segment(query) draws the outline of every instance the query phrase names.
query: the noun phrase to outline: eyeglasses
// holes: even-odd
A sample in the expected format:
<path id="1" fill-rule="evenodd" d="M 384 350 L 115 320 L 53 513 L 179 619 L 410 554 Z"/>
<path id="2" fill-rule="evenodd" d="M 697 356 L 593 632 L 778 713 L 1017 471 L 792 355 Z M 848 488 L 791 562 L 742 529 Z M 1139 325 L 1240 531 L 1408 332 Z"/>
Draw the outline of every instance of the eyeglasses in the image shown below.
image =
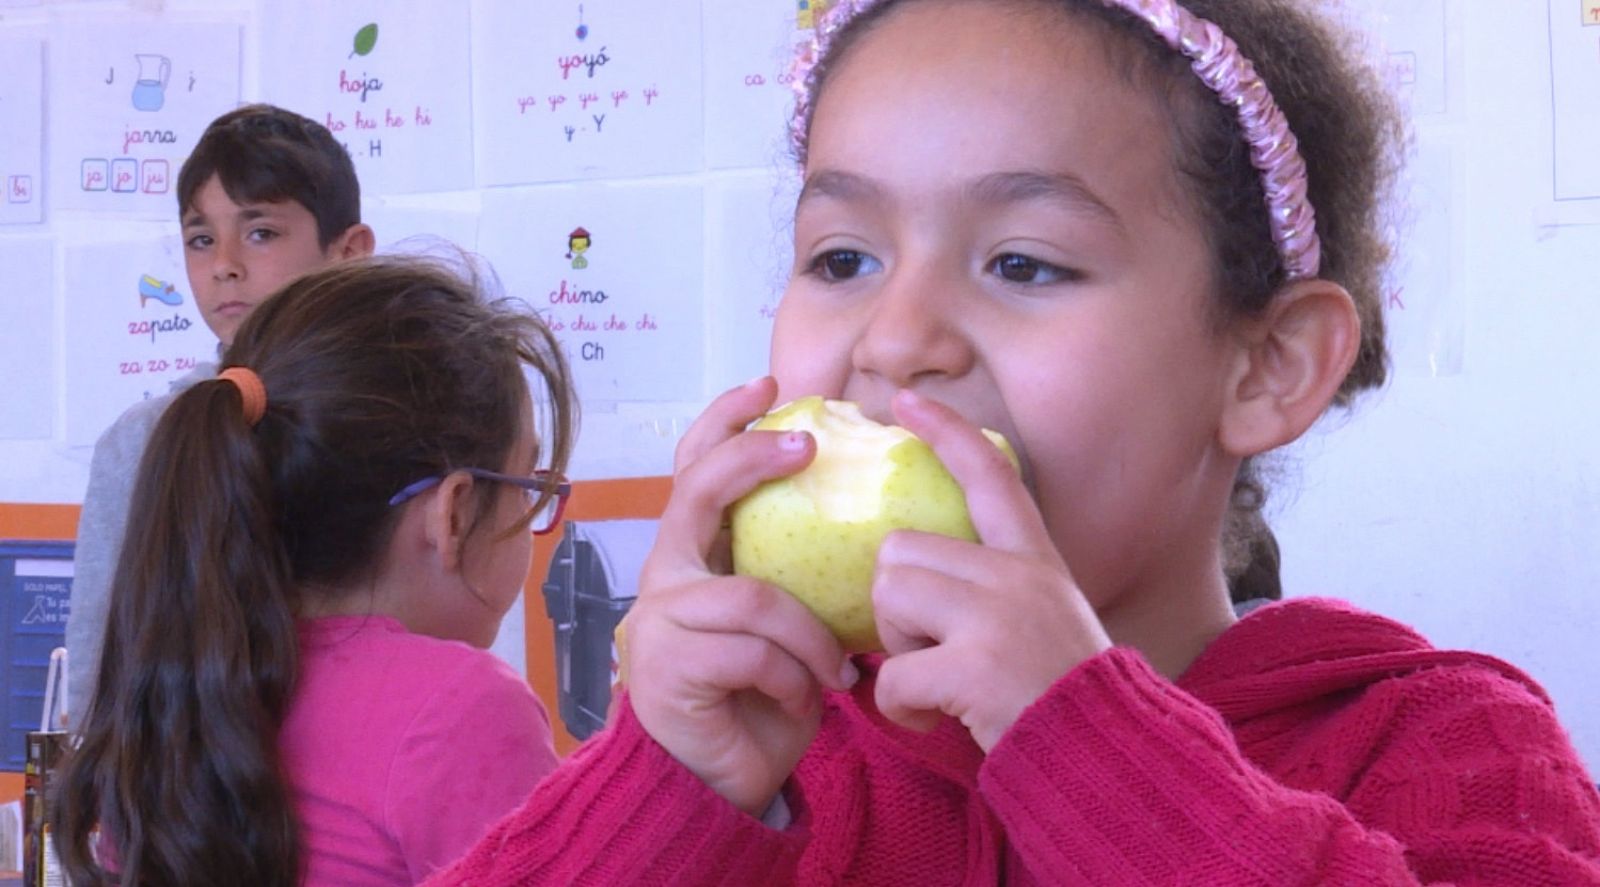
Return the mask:
<path id="1" fill-rule="evenodd" d="M 560 524 L 565 505 L 571 494 L 571 483 L 560 475 L 545 469 L 535 471 L 532 476 L 511 475 L 477 468 L 458 469 L 478 479 L 513 485 L 523 490 L 533 511 L 530 521 L 530 529 L 535 536 L 549 534 Z M 438 475 L 419 480 L 401 489 L 387 502 L 391 507 L 400 505 L 442 482 L 446 476 Z"/>

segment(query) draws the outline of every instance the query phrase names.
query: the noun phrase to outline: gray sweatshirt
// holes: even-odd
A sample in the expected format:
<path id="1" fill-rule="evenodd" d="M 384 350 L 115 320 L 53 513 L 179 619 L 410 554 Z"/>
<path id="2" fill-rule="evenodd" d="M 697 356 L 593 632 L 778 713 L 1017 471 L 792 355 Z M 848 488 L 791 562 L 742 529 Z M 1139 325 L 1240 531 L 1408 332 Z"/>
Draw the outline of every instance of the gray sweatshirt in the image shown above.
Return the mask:
<path id="1" fill-rule="evenodd" d="M 110 591 L 128 521 L 128 513 L 139 464 L 149 438 L 159 418 L 178 393 L 216 373 L 216 365 L 207 363 L 171 383 L 168 394 L 139 402 L 128 409 L 101 435 L 94 448 L 88 485 L 78 527 L 66 638 L 69 655 L 69 684 L 75 710 L 68 713 L 73 729 L 82 723 L 79 716 L 93 698 L 108 616 Z"/>

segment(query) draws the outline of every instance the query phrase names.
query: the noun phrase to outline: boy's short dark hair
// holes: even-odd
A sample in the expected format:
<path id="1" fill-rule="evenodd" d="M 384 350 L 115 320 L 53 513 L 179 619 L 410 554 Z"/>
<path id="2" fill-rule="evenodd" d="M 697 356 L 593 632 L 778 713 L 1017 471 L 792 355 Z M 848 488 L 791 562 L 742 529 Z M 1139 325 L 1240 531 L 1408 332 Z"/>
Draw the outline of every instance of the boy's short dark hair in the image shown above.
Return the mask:
<path id="1" fill-rule="evenodd" d="M 220 116 L 209 125 L 178 174 L 177 189 L 180 216 L 192 206 L 196 193 L 215 174 L 228 197 L 238 203 L 295 201 L 305 207 L 317 221 L 319 245 L 325 250 L 336 237 L 360 221 L 360 190 L 354 167 L 348 153 L 324 126 L 300 115 L 269 104 L 249 104 Z"/>

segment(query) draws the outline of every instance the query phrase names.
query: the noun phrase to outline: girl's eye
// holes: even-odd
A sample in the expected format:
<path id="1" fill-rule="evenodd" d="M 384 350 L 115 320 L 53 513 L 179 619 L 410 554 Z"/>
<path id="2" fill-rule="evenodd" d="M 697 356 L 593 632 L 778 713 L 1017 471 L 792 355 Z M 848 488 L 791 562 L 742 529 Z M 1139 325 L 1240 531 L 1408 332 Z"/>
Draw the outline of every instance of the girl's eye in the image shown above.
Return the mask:
<path id="1" fill-rule="evenodd" d="M 812 260 L 810 271 L 827 280 L 838 281 L 848 280 L 876 270 L 879 266 L 877 260 L 866 254 L 855 250 L 833 250 L 820 255 Z"/>
<path id="2" fill-rule="evenodd" d="M 264 241 L 272 239 L 278 236 L 276 232 L 270 229 L 253 229 L 250 235 L 253 240 L 260 241 Z"/>
<path id="3" fill-rule="evenodd" d="M 1082 279 L 1081 273 L 1071 269 L 1063 268 L 1022 255 L 1009 253 L 999 256 L 990 262 L 989 270 L 1010 282 L 1026 284 L 1048 284 L 1074 281 Z"/>
<path id="4" fill-rule="evenodd" d="M 192 249 L 200 249 L 209 246 L 211 243 L 210 235 L 194 235 L 186 241 L 186 246 Z"/>

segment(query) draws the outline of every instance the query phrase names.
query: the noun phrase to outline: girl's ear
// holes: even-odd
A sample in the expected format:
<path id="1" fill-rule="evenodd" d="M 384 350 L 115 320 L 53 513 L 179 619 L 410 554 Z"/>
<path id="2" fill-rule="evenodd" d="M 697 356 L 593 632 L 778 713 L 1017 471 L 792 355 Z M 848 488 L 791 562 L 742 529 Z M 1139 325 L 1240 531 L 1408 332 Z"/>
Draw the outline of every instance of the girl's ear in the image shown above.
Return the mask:
<path id="1" fill-rule="evenodd" d="M 1248 321 L 1240 333 L 1241 347 L 1236 373 L 1230 380 L 1219 430 L 1220 442 L 1226 452 L 1241 458 L 1262 453 L 1295 440 L 1317 420 L 1332 401 L 1354 363 L 1360 343 L 1360 321 L 1352 298 L 1340 284 L 1317 279 L 1290 283 L 1281 288 L 1261 317 Z"/>
<path id="2" fill-rule="evenodd" d="M 436 487 L 425 504 L 426 509 L 424 531 L 428 544 L 438 552 L 441 564 L 448 572 L 461 570 L 462 550 L 469 530 L 473 522 L 473 478 L 464 472 L 458 471 L 450 474 Z"/>

